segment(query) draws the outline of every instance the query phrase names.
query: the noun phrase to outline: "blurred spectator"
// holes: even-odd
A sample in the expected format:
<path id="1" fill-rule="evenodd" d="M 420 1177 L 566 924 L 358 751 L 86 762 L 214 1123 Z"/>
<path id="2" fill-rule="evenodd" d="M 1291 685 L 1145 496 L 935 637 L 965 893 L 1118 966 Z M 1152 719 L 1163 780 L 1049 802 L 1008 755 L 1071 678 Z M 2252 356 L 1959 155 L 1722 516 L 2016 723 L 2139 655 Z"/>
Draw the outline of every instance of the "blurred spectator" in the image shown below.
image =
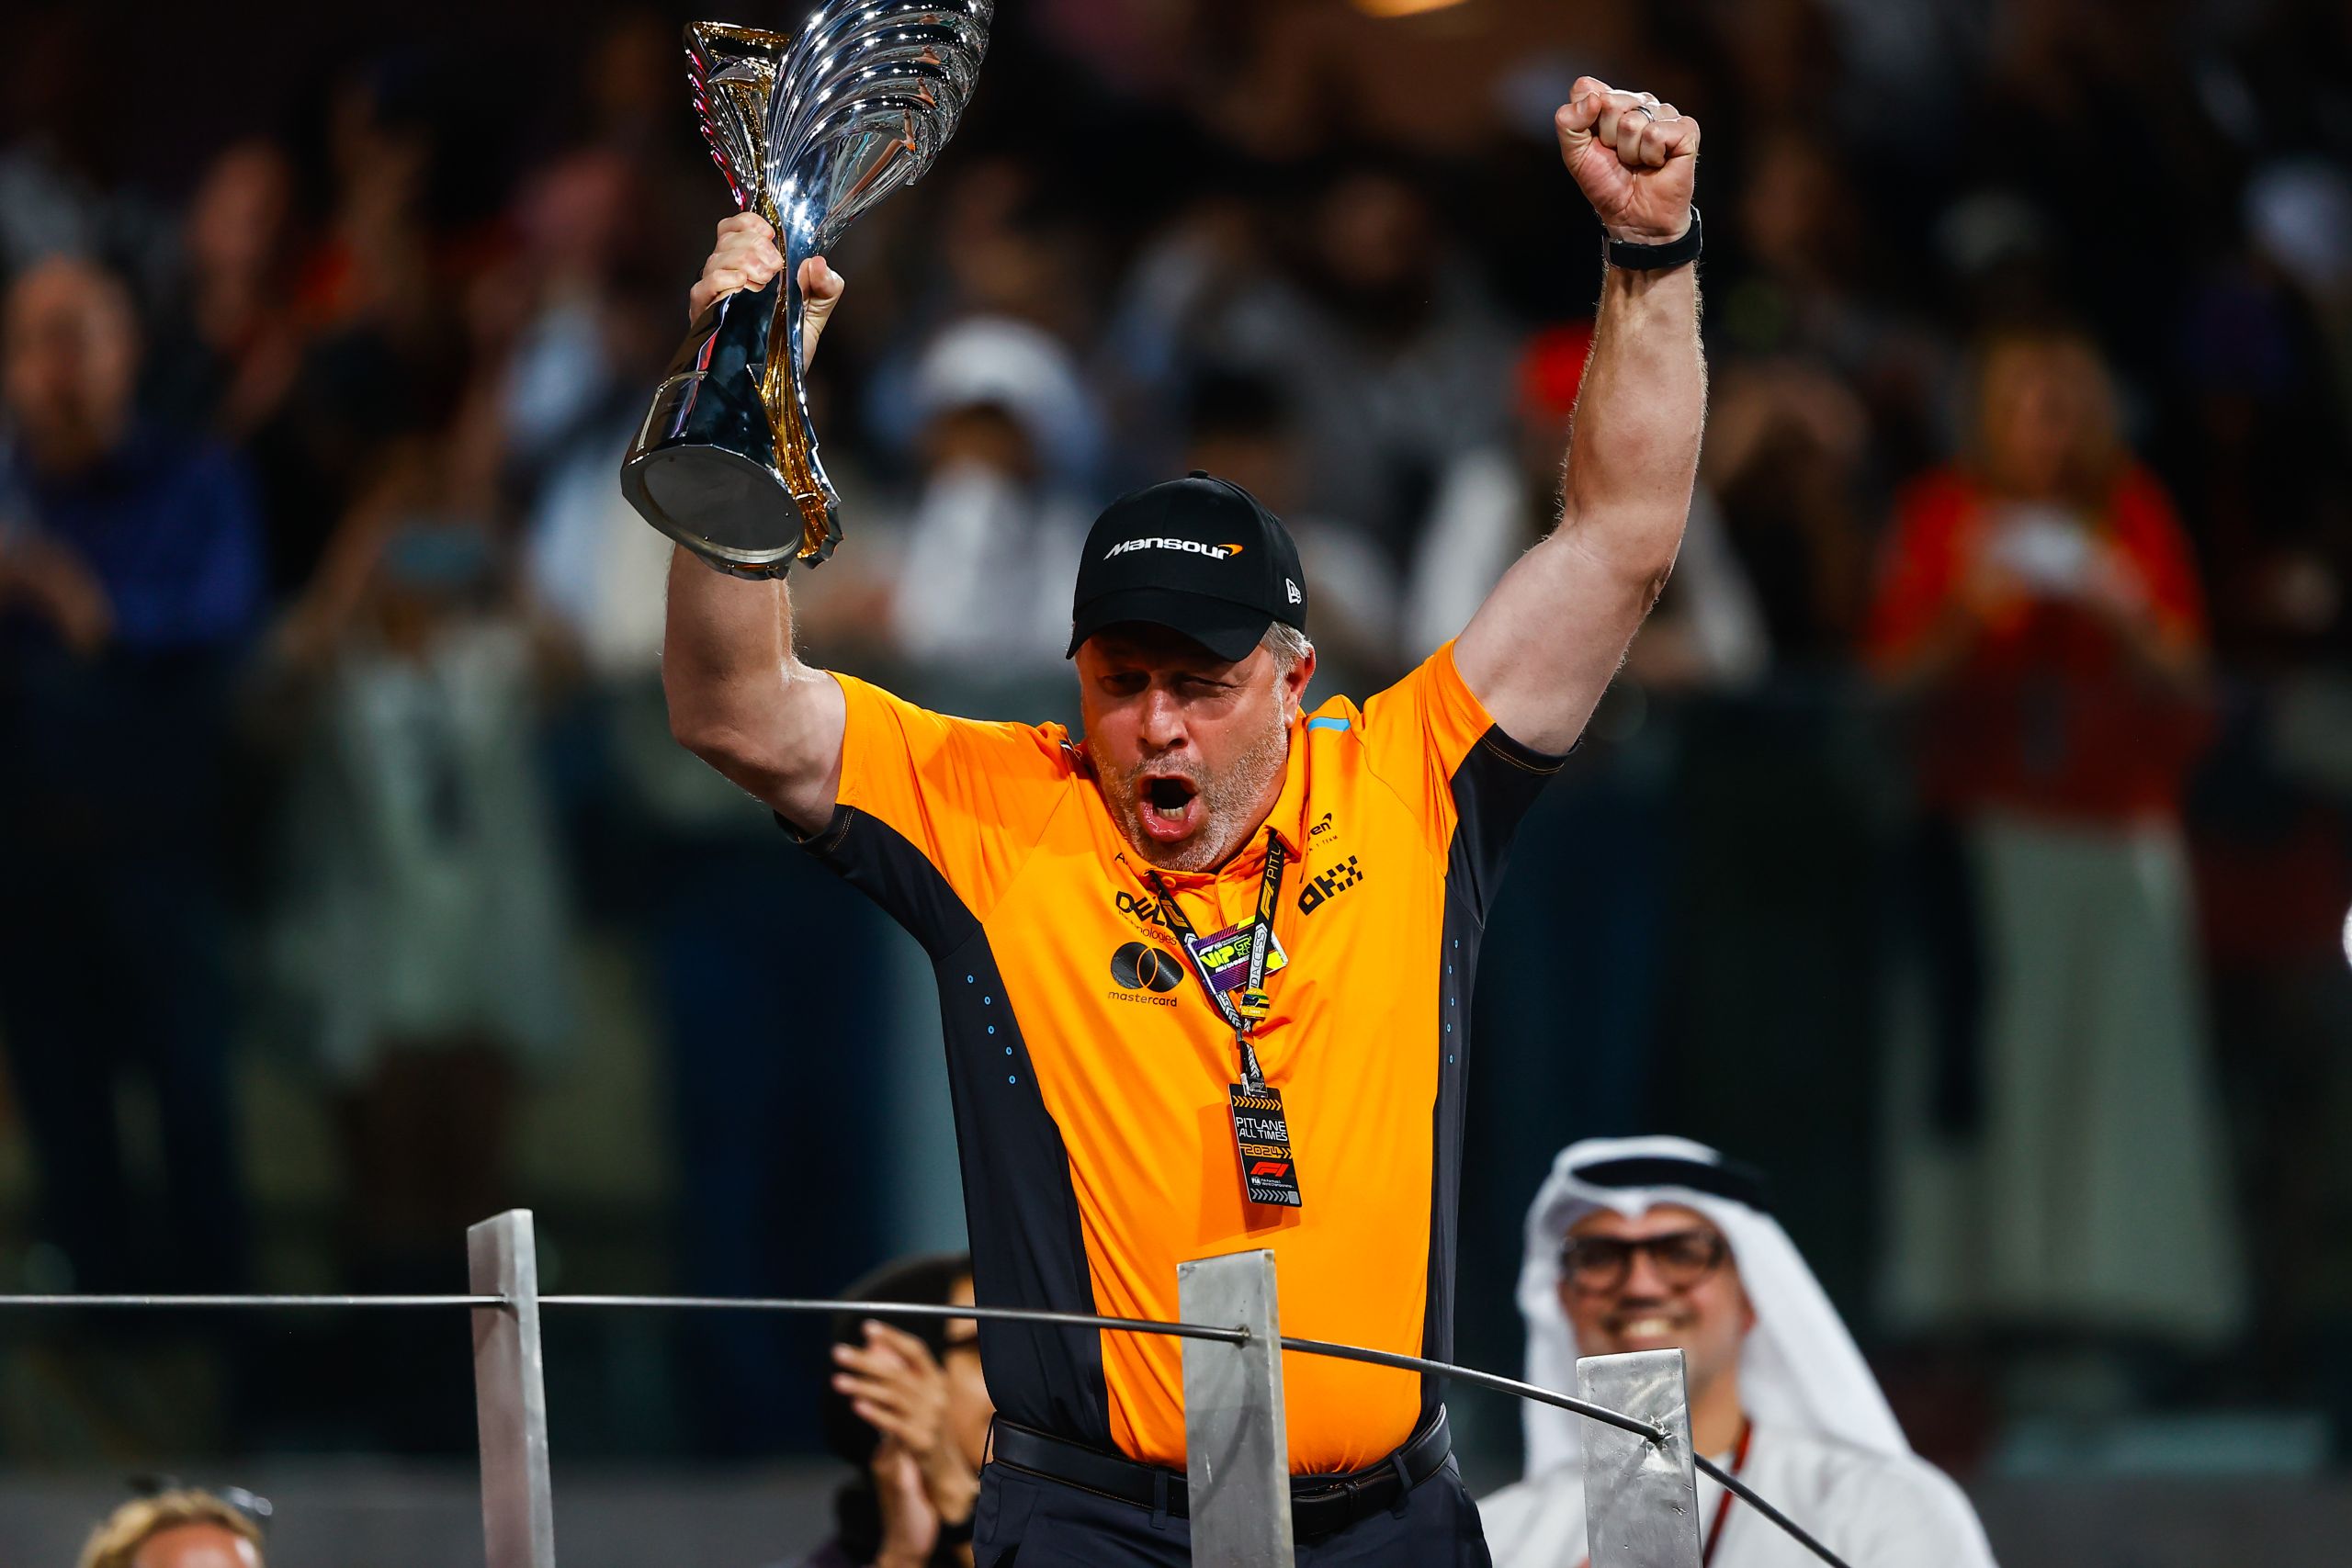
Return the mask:
<path id="1" fill-rule="evenodd" d="M 264 1568 L 261 1528 L 254 1517 L 220 1496 L 197 1490 L 170 1490 L 123 1504 L 94 1530 L 81 1555 L 78 1568 Z"/>
<path id="2" fill-rule="evenodd" d="M 1865 588 L 1865 547 L 1854 507 L 1871 443 L 1869 415 L 1848 382 L 1810 355 L 1734 358 L 1724 367 L 1712 389 L 1709 443 L 1702 457 L 1702 501 L 1693 512 L 1708 513 L 1709 526 L 1686 544 L 1678 579 L 1691 566 L 1740 586 L 1710 594 L 1711 610 L 1697 625 L 1724 631 L 1738 623 L 1730 592 L 1739 592 L 1749 622 L 1739 658 L 1752 672 L 1767 655 L 1783 667 L 1818 672 L 1848 660 Z M 1713 568 L 1720 555 L 1729 571 Z"/>
<path id="3" fill-rule="evenodd" d="M 494 519 L 495 423 L 468 406 L 445 437 L 405 443 L 338 534 L 314 586 L 288 620 L 282 649 L 289 678 L 308 700 L 286 855 L 293 874 L 277 908 L 277 950 L 311 1051 L 337 1096 L 355 1221 L 348 1234 L 363 1280 L 432 1279 L 453 1235 L 512 1201 L 506 1161 L 514 1111 L 529 1066 L 546 1065 L 568 1039 L 572 985 L 566 960 L 566 897 L 535 739 L 543 648 L 517 602 Z"/>
<path id="4" fill-rule="evenodd" d="M 289 615 L 281 637 L 278 714 L 296 741 L 280 848 L 285 873 L 272 909 L 272 950 L 290 1034 L 326 1088 L 345 1169 L 344 1260 L 356 1288 L 399 1292 L 447 1287 L 452 1236 L 517 1201 L 510 1161 L 520 1097 L 571 1040 L 575 985 L 568 955 L 568 898 L 537 735 L 546 646 L 520 609 L 494 518 L 496 425 L 478 394 L 441 436 L 403 441 L 386 457 L 380 478 L 338 530 L 311 589 Z M 382 1443 L 413 1452 L 461 1442 L 468 1412 L 407 1371 L 432 1356 L 433 1326 L 389 1314 L 356 1327 L 368 1348 L 352 1359 Z"/>
<path id="5" fill-rule="evenodd" d="M 2179 817 L 2184 774 L 2206 739 L 2204 611 L 2194 564 L 2165 493 L 2120 445 L 2114 396 L 2097 349 L 2071 331 L 2015 329 L 1993 336 L 1980 350 L 1970 447 L 1961 464 L 1922 477 L 1904 496 L 1871 625 L 1870 655 L 1882 679 L 1922 705 L 1920 781 L 1927 805 L 1959 833 L 1985 953 L 1982 1030 L 1947 1036 L 1929 1127 L 1914 1119 L 1899 1131 L 1894 1279 L 1905 1315 L 1919 1321 L 2123 1331 L 2204 1343 L 2233 1328 L 2243 1308 L 2210 1075 Z"/>
<path id="6" fill-rule="evenodd" d="M 301 347 L 291 387 L 251 438 L 266 494 L 272 584 L 281 600 L 300 592 L 317 566 L 337 525 L 372 483 L 390 442 L 440 426 L 464 385 L 466 344 L 455 307 L 451 263 L 429 202 L 437 146 L 429 84 L 388 64 L 352 75 L 335 86 L 310 151 L 325 161 L 326 220 L 294 267 L 288 301 Z"/>
<path id="7" fill-rule="evenodd" d="M 130 302 L 120 282 L 87 262 L 56 259 L 34 266 L 7 292 L 5 325 L 5 395 L 14 431 L 0 458 L 0 1004 L 10 1064 L 34 1146 L 45 1230 L 86 1290 L 232 1283 L 242 1276 L 246 1245 L 228 1082 L 230 1019 L 220 945 L 218 840 L 228 682 L 262 605 L 259 536 L 244 472 L 227 455 L 138 421 L 132 405 L 141 354 Z M 132 1085 L 152 1096 L 162 1135 L 164 1224 L 151 1234 L 134 1224 L 119 1094 Z"/>
<path id="8" fill-rule="evenodd" d="M 481 289 L 496 311 L 514 315 L 513 342 L 499 389 L 507 478 L 526 491 L 533 488 L 568 441 L 605 412 L 623 390 L 633 404 L 644 389 L 627 375 L 646 354 L 650 278 L 662 274 L 651 262 L 641 214 L 647 197 L 632 166 L 617 153 L 592 149 L 566 155 L 529 180 L 515 204 L 520 243 L 507 268 L 492 275 Z"/>
<path id="9" fill-rule="evenodd" d="M 2217 633 L 2226 651 L 2268 667 L 2352 645 L 2352 457 L 2346 437 L 2352 434 L 2352 183 L 2338 170 L 2295 160 L 2262 169 L 2249 184 L 2245 208 L 2250 244 L 2202 279 L 2183 317 L 2178 367 L 2186 392 L 2170 430 L 2180 437 L 2169 465 L 2195 502 L 2213 576 Z"/>
<path id="10" fill-rule="evenodd" d="M 1904 274 L 1878 204 L 1870 202 L 1833 141 L 1809 123 L 1794 121 L 1760 134 L 1747 154 L 1751 164 L 1737 188 L 1737 269 L 1724 278 L 1714 324 L 1740 357 L 1726 361 L 1727 371 L 1752 358 L 1778 370 L 1783 389 L 1818 409 L 1826 385 L 1846 395 L 1843 423 L 1855 427 L 1838 445 L 1838 461 L 1849 485 L 1878 478 L 1866 465 L 1874 463 L 1904 475 L 1937 456 L 1939 400 L 1946 394 L 1951 355 L 1944 340 L 1911 313 L 1897 285 Z M 1804 10 L 1803 4 L 1759 9 Z"/>
<path id="11" fill-rule="evenodd" d="M 141 290 L 158 281 L 153 273 L 169 254 L 169 216 L 121 179 L 129 123 L 110 82 L 101 21 L 74 7 L 25 6 L 0 16 L 0 284 L 12 279 L 59 253 L 94 256 L 128 270 Z"/>
<path id="12" fill-rule="evenodd" d="M 858 1472 L 835 1494 L 836 1534 L 801 1563 L 801 1568 L 972 1568 L 971 1523 L 994 1410 L 982 1375 L 976 1323 L 967 1319 L 917 1318 L 902 1325 L 845 1317 L 836 1320 L 831 1355 L 835 1369 L 821 1404 L 827 1446 Z M 969 1305 L 974 1300 L 969 1257 L 958 1254 L 899 1260 L 860 1280 L 843 1293 L 850 1300 Z"/>
<path id="13" fill-rule="evenodd" d="M 213 160 L 191 197 L 182 228 L 183 277 L 172 308 L 162 315 L 161 340 L 148 376 L 148 406 L 160 418 L 190 431 L 210 431 L 232 442 L 248 439 L 275 415 L 298 370 L 302 344 L 287 304 L 294 259 L 293 168 L 282 151 L 264 140 L 236 142 Z"/>
<path id="14" fill-rule="evenodd" d="M 1200 222 L 1173 229 L 1140 260 L 1119 319 L 1119 341 L 1146 365 L 1167 365 L 1179 386 L 1190 367 L 1211 366 L 1261 375 L 1277 388 L 1298 430 L 1298 500 L 1306 512 L 1346 520 L 1401 578 L 1437 513 L 1479 482 L 1477 470 L 1508 446 L 1510 337 L 1474 269 L 1446 243 L 1432 195 L 1402 166 L 1388 159 L 1356 157 L 1329 172 L 1265 239 L 1209 211 Z"/>
<path id="15" fill-rule="evenodd" d="M 890 632 L 904 654 L 916 660 L 1001 679 L 1030 673 L 1057 675 L 1068 639 L 1074 563 L 1092 514 L 1083 493 L 1072 487 L 1087 471 L 1096 436 L 1096 415 L 1071 356 L 1050 335 L 1023 322 L 981 316 L 952 324 L 931 344 L 916 364 L 910 393 L 920 421 L 921 480 L 899 541 L 902 558 L 889 611 Z"/>

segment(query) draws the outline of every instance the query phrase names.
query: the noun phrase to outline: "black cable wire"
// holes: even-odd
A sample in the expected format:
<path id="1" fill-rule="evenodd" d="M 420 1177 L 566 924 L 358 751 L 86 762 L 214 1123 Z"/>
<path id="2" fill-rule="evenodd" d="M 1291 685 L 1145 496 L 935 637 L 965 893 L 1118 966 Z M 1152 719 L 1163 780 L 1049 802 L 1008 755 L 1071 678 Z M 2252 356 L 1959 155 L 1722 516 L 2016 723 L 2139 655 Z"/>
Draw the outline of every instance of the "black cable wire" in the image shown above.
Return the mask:
<path id="1" fill-rule="evenodd" d="M 1239 1345 L 1251 1339 L 1247 1328 L 1136 1319 L 1044 1310 L 933 1303 L 806 1299 L 559 1294 L 537 1297 L 541 1306 L 593 1308 L 713 1310 L 855 1314 L 867 1317 L 963 1318 L 1146 1334 Z M 291 1309 L 506 1307 L 509 1298 L 493 1294 L 356 1295 L 0 1295 L 0 1309 Z M 1558 1407 L 1662 1445 L 1671 1441 L 1665 1429 L 1621 1412 L 1520 1381 L 1434 1359 L 1317 1340 L 1283 1337 L 1283 1350 L 1419 1372 Z M 1695 1468 L 1720 1483 L 1832 1568 L 1849 1568 L 1844 1561 L 1741 1481 L 1702 1455 L 1693 1455 Z"/>
<path id="2" fill-rule="evenodd" d="M 852 1314 L 877 1318 L 909 1317 L 987 1320 L 1150 1334 L 1239 1345 L 1248 1342 L 1250 1334 L 1244 1328 L 1136 1319 L 1045 1310 L 912 1303 L 797 1299 L 557 1294 L 538 1297 L 541 1306 L 649 1309 L 730 1310 Z"/>
<path id="3" fill-rule="evenodd" d="M 0 1309 L 30 1308 L 70 1310 L 91 1309 L 331 1309 L 480 1307 L 503 1307 L 509 1299 L 499 1294 L 414 1294 L 409 1295 L 278 1294 L 0 1294 Z"/>
<path id="4" fill-rule="evenodd" d="M 1661 1427 L 1617 1411 L 1534 1385 L 1494 1374 L 1422 1358 L 1285 1336 L 1281 1342 L 1285 1350 L 1421 1372 L 1505 1393 L 1532 1402 L 1550 1404 L 1634 1434 L 1652 1443 L 1664 1443 L 1668 1436 Z"/>
<path id="5" fill-rule="evenodd" d="M 1850 1568 L 1838 1556 L 1796 1524 L 1735 1475 L 1726 1472 L 1704 1456 L 1693 1454 L 1696 1467 L 1741 1498 L 1832 1568 Z"/>

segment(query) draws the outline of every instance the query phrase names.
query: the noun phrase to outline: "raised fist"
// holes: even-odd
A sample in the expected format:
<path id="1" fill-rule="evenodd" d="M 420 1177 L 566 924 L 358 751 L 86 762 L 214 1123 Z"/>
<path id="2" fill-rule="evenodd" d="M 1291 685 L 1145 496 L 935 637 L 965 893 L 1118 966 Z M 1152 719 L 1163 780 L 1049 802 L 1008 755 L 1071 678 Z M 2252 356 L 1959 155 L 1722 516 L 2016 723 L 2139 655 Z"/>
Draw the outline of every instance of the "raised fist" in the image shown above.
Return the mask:
<path id="1" fill-rule="evenodd" d="M 1679 237 L 1689 227 L 1701 130 L 1699 124 L 1648 94 L 1615 90 L 1595 77 L 1577 78 L 1571 99 L 1555 112 L 1555 121 L 1564 162 L 1611 239 L 1635 243 L 1663 243 Z"/>

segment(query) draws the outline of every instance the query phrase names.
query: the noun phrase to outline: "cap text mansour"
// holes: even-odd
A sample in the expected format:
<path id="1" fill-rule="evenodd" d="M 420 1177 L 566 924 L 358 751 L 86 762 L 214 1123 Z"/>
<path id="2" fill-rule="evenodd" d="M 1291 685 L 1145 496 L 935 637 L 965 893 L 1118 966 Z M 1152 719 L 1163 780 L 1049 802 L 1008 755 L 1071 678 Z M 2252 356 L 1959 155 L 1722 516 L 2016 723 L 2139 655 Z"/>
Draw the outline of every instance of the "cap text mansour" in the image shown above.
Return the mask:
<path id="1" fill-rule="evenodd" d="M 1124 541 L 1111 547 L 1102 558 L 1106 559 L 1131 551 L 1154 548 L 1173 549 L 1200 555 L 1220 560 L 1241 552 L 1244 547 L 1238 544 L 1214 545 L 1189 539 L 1163 536 L 1147 536 Z"/>

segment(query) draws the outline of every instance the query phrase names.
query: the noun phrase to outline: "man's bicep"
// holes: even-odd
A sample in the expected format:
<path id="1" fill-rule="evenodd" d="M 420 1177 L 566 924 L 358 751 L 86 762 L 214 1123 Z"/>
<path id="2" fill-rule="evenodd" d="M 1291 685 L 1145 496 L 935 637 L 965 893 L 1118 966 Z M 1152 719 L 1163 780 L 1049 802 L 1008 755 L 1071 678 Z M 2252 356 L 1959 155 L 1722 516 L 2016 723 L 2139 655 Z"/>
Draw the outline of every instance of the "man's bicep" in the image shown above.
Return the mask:
<path id="1" fill-rule="evenodd" d="M 839 682 L 823 671 L 802 670 L 787 680 L 779 722 L 778 753 L 786 760 L 786 771 L 767 789 L 755 791 L 778 816 L 803 836 L 817 834 L 830 822 L 837 804 L 842 778 L 847 705 Z"/>
<path id="2" fill-rule="evenodd" d="M 1512 565 L 1455 644 L 1454 660 L 1463 680 L 1507 736 L 1539 753 L 1560 754 L 1571 749 L 1623 660 L 1634 634 L 1663 587 L 1664 577 L 1645 578 L 1608 560 L 1589 547 L 1572 523 L 1567 523 Z"/>

